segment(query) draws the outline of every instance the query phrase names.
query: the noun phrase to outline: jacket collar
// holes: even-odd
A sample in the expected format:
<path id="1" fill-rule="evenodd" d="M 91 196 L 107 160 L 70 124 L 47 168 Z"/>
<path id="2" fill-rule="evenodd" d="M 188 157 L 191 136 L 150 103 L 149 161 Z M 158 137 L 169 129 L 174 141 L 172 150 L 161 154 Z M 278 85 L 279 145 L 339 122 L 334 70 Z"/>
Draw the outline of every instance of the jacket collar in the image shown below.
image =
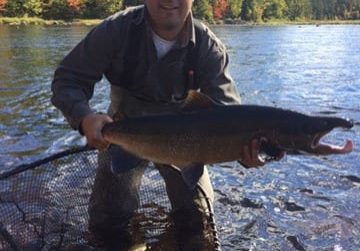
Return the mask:
<path id="1" fill-rule="evenodd" d="M 181 30 L 177 40 L 177 43 L 180 48 L 186 47 L 186 46 L 190 45 L 194 47 L 195 45 L 196 38 L 192 12 L 191 11 L 185 22 L 183 29 Z M 131 22 L 136 25 L 140 25 L 144 22 L 145 22 L 147 27 L 150 27 L 150 23 L 147 19 L 146 17 L 147 15 L 147 11 L 145 6 L 143 5 L 139 5 L 141 6 L 131 7 L 128 8 L 129 10 L 132 9 L 134 10 L 136 9 L 139 11 L 135 11 L 133 16 Z"/>

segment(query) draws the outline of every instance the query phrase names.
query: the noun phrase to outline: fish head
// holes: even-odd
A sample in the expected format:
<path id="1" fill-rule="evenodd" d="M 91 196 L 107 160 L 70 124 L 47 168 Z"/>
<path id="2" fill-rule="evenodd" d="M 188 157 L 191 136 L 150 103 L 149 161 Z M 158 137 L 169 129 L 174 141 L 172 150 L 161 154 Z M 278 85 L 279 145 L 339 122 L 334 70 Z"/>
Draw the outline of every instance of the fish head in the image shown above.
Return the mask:
<path id="1" fill-rule="evenodd" d="M 287 135 L 283 135 L 279 136 L 279 145 L 283 147 L 286 151 L 294 153 L 301 152 L 309 153 L 318 155 L 337 154 L 342 154 L 351 152 L 353 147 L 351 140 L 347 140 L 345 144 L 342 146 L 333 145 L 321 142 L 321 139 L 335 128 L 342 128 L 349 129 L 353 127 L 353 122 L 349 119 L 340 118 L 336 117 L 309 117 L 305 119 L 297 121 L 293 128 L 291 133 Z"/>

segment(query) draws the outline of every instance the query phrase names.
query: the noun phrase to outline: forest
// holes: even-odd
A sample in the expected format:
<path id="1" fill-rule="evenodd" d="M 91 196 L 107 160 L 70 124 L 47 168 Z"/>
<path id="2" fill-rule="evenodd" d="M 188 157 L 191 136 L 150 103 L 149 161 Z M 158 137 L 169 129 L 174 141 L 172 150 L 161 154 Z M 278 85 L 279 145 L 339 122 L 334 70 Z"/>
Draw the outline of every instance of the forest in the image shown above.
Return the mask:
<path id="1" fill-rule="evenodd" d="M 193 6 L 193 12 L 195 17 L 211 23 L 221 20 L 229 21 L 230 22 L 235 20 L 247 22 L 266 22 L 270 20 L 288 20 L 292 21 L 301 20 L 353 20 L 360 19 L 360 0 L 195 0 Z M 0 0 L 0 17 L 37 17 L 50 20 L 96 19 L 105 17 L 128 6 L 142 4 L 142 0 Z"/>

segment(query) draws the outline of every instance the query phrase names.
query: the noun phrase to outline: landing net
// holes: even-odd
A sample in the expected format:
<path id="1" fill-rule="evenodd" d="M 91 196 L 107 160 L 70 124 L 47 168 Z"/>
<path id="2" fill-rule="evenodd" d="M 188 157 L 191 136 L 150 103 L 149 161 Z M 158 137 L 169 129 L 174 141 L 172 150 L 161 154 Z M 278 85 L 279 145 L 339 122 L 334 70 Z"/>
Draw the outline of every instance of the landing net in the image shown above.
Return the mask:
<path id="1" fill-rule="evenodd" d="M 29 250 L 66 250 L 69 245 L 86 243 L 88 231 L 88 203 L 94 180 L 96 168 L 98 164 L 97 151 L 86 147 L 82 147 L 65 151 L 27 165 L 21 165 L 10 171 L 0 175 L 0 250 L 8 251 Z M 168 223 L 168 214 L 171 209 L 167 195 L 164 181 L 155 168 L 149 167 L 145 173 L 140 190 L 140 207 L 136 213 L 136 228 L 141 228 L 147 242 L 160 235 Z M 216 238 L 216 231 L 213 237 Z"/>

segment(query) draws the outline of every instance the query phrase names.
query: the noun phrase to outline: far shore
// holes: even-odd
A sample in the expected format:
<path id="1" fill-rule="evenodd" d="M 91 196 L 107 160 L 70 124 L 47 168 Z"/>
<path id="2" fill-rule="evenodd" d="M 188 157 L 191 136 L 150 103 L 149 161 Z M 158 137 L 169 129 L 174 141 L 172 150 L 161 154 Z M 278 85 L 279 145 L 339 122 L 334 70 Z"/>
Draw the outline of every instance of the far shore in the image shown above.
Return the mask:
<path id="1" fill-rule="evenodd" d="M 241 20 L 227 19 L 222 20 L 217 20 L 213 22 L 209 23 L 209 25 L 233 25 L 254 26 L 261 25 L 265 26 L 267 25 L 271 26 L 284 25 L 347 25 L 360 25 L 360 20 L 298 20 L 294 21 L 286 20 L 272 20 L 260 22 L 248 22 Z M 93 26 L 99 24 L 103 19 L 85 19 L 63 20 L 47 20 L 39 18 L 33 17 L 0 17 L 0 25 L 13 25 L 17 26 L 22 25 L 42 25 L 46 26 L 55 25 L 76 25 Z"/>
<path id="2" fill-rule="evenodd" d="M 47 20 L 39 18 L 33 17 L 0 17 L 0 25 L 43 25 L 47 26 L 54 25 L 83 25 L 90 26 L 99 24 L 102 20 L 100 19 L 85 19 L 63 20 Z"/>

